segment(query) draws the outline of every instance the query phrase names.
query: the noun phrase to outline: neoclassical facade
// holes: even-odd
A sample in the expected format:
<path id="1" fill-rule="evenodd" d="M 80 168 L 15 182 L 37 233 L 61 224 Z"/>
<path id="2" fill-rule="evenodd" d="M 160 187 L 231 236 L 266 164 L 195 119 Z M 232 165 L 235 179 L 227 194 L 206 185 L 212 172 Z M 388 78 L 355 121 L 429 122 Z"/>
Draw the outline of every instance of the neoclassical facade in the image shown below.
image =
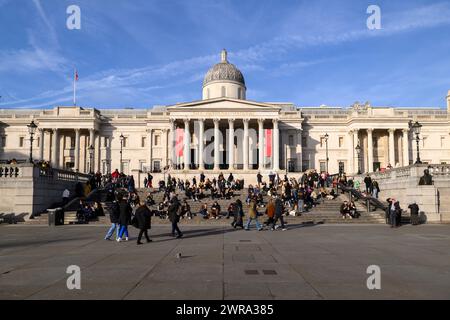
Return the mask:
<path id="1" fill-rule="evenodd" d="M 33 158 L 50 161 L 53 166 L 82 172 L 99 171 L 106 173 L 118 168 L 128 174 L 151 171 L 157 173 L 167 170 L 172 174 L 196 174 L 200 171 L 213 173 L 233 171 L 238 174 L 254 176 L 258 172 L 300 172 L 311 168 L 332 173 L 345 172 L 350 175 L 359 172 L 372 172 L 391 166 L 406 166 L 414 162 L 416 157 L 416 141 L 409 124 L 417 121 L 422 124 L 419 146 L 422 162 L 435 164 L 450 163 L 450 90 L 447 99 L 447 109 L 434 108 L 413 108 L 373 107 L 369 103 L 363 104 L 356 103 L 349 107 L 304 107 L 286 103 L 269 103 L 246 100 L 246 83 L 243 75 L 228 59 L 225 49 L 221 55 L 221 61 L 208 71 L 203 81 L 202 100 L 167 106 L 159 106 L 149 109 L 103 109 L 80 107 L 58 107 L 42 110 L 22 110 L 6 109 L 0 110 L 0 161 L 16 160 L 27 161 L 29 153 L 30 142 L 27 126 L 33 119 L 38 126 L 33 145 Z M 358 145 L 361 153 L 355 152 Z"/>

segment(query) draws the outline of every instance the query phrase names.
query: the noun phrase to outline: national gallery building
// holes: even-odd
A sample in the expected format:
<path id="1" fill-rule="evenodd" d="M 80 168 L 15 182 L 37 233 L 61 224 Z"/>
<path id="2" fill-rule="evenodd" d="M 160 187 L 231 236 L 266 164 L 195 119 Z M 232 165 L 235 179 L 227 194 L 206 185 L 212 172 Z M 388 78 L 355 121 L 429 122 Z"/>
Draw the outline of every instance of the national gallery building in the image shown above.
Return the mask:
<path id="1" fill-rule="evenodd" d="M 127 174 L 150 172 L 183 176 L 197 174 L 202 171 L 207 175 L 215 175 L 232 171 L 235 176 L 254 177 L 259 170 L 263 175 L 272 172 L 300 172 L 311 168 L 332 173 L 345 172 L 349 175 L 380 170 L 389 166 L 407 166 L 416 161 L 416 137 L 410 125 L 418 122 L 422 125 L 419 137 L 420 157 L 423 163 L 450 164 L 450 91 L 447 97 L 447 109 L 378 107 L 356 103 L 349 107 L 303 107 L 288 103 L 258 102 L 246 100 L 246 83 L 243 75 L 228 59 L 225 49 L 218 63 L 207 72 L 203 80 L 202 100 L 145 109 L 102 109 L 82 107 L 58 107 L 43 110 L 5 109 L 0 110 L 0 161 L 4 163 L 9 160 L 28 161 L 30 150 L 30 135 L 27 127 L 33 120 L 37 127 L 33 141 L 33 159 L 49 161 L 53 167 L 68 169 L 81 172 L 98 171 L 105 173 L 118 169 Z"/>

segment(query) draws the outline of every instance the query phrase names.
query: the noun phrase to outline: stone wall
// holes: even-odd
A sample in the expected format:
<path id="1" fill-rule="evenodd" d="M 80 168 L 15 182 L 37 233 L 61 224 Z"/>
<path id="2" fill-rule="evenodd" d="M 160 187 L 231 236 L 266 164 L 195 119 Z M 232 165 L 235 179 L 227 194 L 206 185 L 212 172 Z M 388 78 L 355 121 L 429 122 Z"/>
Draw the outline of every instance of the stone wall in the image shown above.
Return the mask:
<path id="1" fill-rule="evenodd" d="M 402 208 L 406 210 L 409 204 L 415 202 L 419 205 L 420 211 L 423 211 L 427 218 L 427 222 L 450 222 L 450 165 L 413 165 L 411 166 L 392 169 L 385 172 L 378 172 L 369 174 L 373 180 L 376 180 L 379 184 L 381 191 L 379 197 L 382 202 L 388 198 L 394 198 L 399 201 Z M 430 173 L 433 177 L 433 185 L 429 186 L 419 186 L 420 177 L 422 177 L 425 169 L 429 169 Z M 359 175 L 354 178 L 360 181 L 362 191 L 365 187 L 363 181 L 365 175 Z"/>
<path id="2" fill-rule="evenodd" d="M 69 189 L 72 195 L 74 193 L 76 183 L 79 181 L 83 183 L 88 180 L 88 175 L 54 169 L 43 170 L 30 164 L 20 164 L 18 165 L 4 165 L 0 166 L 0 213 L 5 214 L 14 214 L 24 220 L 28 220 L 31 214 L 36 214 L 42 212 L 54 203 L 62 200 L 62 193 L 65 188 Z"/>

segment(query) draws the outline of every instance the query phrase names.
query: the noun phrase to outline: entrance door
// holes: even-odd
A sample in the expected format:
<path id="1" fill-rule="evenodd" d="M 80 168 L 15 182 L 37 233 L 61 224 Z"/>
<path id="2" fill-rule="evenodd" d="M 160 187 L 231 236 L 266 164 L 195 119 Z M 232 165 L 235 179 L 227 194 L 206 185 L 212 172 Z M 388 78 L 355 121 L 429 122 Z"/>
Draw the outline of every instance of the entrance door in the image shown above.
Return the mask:
<path id="1" fill-rule="evenodd" d="M 380 171 L 381 167 L 381 163 L 379 162 L 374 162 L 373 164 L 373 168 L 374 172 L 379 171 Z"/>

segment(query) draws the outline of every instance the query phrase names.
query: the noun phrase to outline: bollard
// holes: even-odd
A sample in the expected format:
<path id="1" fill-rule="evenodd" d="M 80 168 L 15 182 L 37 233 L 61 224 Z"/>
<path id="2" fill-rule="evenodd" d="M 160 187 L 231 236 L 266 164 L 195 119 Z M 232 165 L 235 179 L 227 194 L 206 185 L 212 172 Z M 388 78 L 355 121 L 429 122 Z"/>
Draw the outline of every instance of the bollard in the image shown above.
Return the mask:
<path id="1" fill-rule="evenodd" d="M 48 212 L 48 225 L 53 227 L 54 225 L 55 227 L 56 217 L 56 213 L 57 209 L 49 209 L 47 210 Z"/>

